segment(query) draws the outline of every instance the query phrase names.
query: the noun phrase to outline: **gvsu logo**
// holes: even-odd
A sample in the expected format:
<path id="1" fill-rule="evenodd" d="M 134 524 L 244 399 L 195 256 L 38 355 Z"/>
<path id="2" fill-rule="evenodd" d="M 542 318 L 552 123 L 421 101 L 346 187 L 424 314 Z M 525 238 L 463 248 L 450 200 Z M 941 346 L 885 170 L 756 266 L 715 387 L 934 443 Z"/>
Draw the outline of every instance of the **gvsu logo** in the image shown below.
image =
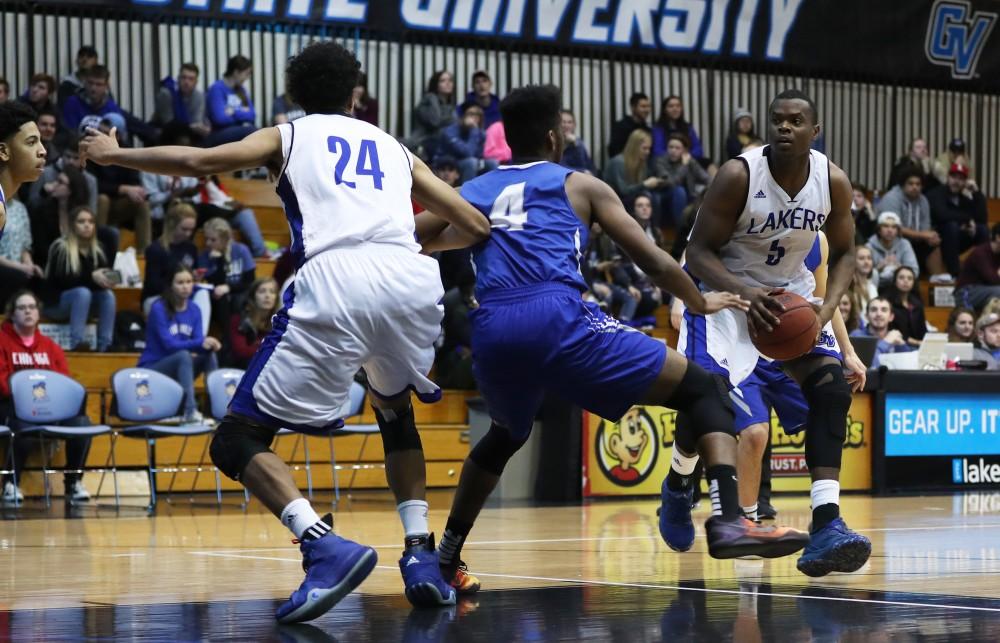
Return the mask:
<path id="1" fill-rule="evenodd" d="M 960 79 L 969 79 L 974 77 L 978 61 L 997 19 L 997 14 L 990 12 L 973 12 L 970 2 L 966 0 L 937 0 L 933 6 L 927 32 L 926 43 L 926 56 L 934 64 L 950 67 L 953 78 Z"/>

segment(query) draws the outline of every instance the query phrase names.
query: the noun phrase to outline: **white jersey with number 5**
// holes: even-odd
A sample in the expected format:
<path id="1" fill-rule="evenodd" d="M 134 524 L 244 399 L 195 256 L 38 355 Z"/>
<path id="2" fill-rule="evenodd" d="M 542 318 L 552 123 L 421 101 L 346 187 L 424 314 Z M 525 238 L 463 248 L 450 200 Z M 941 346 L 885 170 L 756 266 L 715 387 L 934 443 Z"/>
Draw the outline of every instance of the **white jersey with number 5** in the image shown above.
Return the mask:
<path id="1" fill-rule="evenodd" d="M 749 172 L 749 187 L 745 205 L 730 240 L 721 250 L 721 258 L 727 269 L 748 284 L 766 287 L 782 287 L 808 298 L 813 293 L 815 282 L 811 272 L 805 267 L 804 260 L 812 248 L 818 232 L 831 210 L 829 162 L 826 156 L 816 151 L 810 151 L 808 178 L 798 194 L 788 195 L 771 175 L 768 161 L 770 145 L 743 153 L 739 158 L 747 165 Z"/>
<path id="2" fill-rule="evenodd" d="M 409 152 L 391 136 L 369 123 L 343 115 L 314 114 L 277 126 L 281 135 L 284 166 L 276 191 L 284 203 L 292 239 L 291 249 L 297 265 L 325 250 L 342 247 L 353 247 L 368 243 L 399 245 L 419 253 L 420 248 L 414 239 L 414 216 L 410 199 L 413 159 Z"/>

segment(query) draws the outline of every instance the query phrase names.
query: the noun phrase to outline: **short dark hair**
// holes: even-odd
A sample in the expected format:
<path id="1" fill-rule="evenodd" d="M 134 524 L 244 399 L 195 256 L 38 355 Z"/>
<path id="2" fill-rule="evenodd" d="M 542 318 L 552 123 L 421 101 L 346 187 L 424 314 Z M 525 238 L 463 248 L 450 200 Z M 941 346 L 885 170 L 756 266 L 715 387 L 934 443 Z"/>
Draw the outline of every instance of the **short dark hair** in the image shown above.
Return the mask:
<path id="1" fill-rule="evenodd" d="M 0 103 L 0 141 L 5 141 L 17 132 L 24 124 L 36 121 L 36 113 L 31 107 L 22 103 L 10 101 L 5 103 Z"/>
<path id="2" fill-rule="evenodd" d="M 43 72 L 39 72 L 32 75 L 29 80 L 29 86 L 34 85 L 40 82 L 44 82 L 46 85 L 50 94 L 54 93 L 56 89 L 56 81 L 54 77 Z"/>
<path id="3" fill-rule="evenodd" d="M 859 182 L 855 181 L 851 183 L 852 186 L 852 190 L 856 190 L 861 192 L 867 196 L 868 191 L 868 187 L 863 184 Z"/>
<path id="4" fill-rule="evenodd" d="M 492 82 L 490 75 L 486 71 L 482 70 L 477 70 L 472 76 L 472 83 L 474 84 L 476 80 L 480 78 L 484 78 L 489 81 Z"/>
<path id="5" fill-rule="evenodd" d="M 903 186 L 907 183 L 909 179 L 914 177 L 919 178 L 923 185 L 924 174 L 918 167 L 911 165 L 907 165 L 901 172 L 898 179 L 898 185 Z"/>
<path id="6" fill-rule="evenodd" d="M 286 90 L 293 100 L 305 110 L 307 114 L 318 113 L 332 114 L 345 112 L 358 80 L 361 65 L 353 53 L 334 41 L 323 41 L 310 44 L 288 61 L 285 72 Z"/>
<path id="7" fill-rule="evenodd" d="M 200 71 L 199 66 L 192 62 L 186 62 L 181 64 L 180 69 L 182 71 L 186 71 L 184 70 L 190 71 L 196 74 L 196 75 L 200 75 Z"/>
<path id="8" fill-rule="evenodd" d="M 38 110 L 36 114 L 36 123 L 42 116 L 51 116 L 58 121 L 58 116 L 54 110 L 49 107 L 45 107 L 45 108 Z"/>
<path id="9" fill-rule="evenodd" d="M 252 62 L 245 56 L 241 55 L 237 55 L 230 58 L 227 62 L 227 66 L 224 75 L 228 76 L 238 71 L 244 71 L 252 67 Z"/>
<path id="10" fill-rule="evenodd" d="M 39 297 L 30 289 L 25 288 L 17 291 L 9 298 L 5 308 L 5 312 L 8 319 L 12 317 L 16 307 L 17 300 L 23 296 L 30 295 L 35 301 L 36 305 L 40 307 L 42 303 Z"/>
<path id="11" fill-rule="evenodd" d="M 500 108 L 507 143 L 515 156 L 523 156 L 533 154 L 540 150 L 549 131 L 559 131 L 561 118 L 561 90 L 553 85 L 533 85 L 515 89 L 501 101 Z"/>
<path id="12" fill-rule="evenodd" d="M 641 92 L 636 92 L 631 95 L 629 102 L 631 108 L 635 108 L 640 100 L 649 100 L 649 97 L 645 93 Z"/>
<path id="13" fill-rule="evenodd" d="M 816 106 L 812 99 L 799 89 L 788 89 L 778 94 L 772 101 L 768 110 L 769 114 L 774 109 L 774 105 L 780 100 L 801 100 L 807 103 L 812 113 L 813 119 L 813 124 L 819 124 L 819 114 Z"/>
<path id="14" fill-rule="evenodd" d="M 670 140 L 676 140 L 683 144 L 686 149 L 690 150 L 691 145 L 690 140 L 686 135 L 680 132 L 673 132 L 668 138 L 668 145 Z"/>
<path id="15" fill-rule="evenodd" d="M 872 298 L 868 302 L 867 306 L 870 311 L 871 303 L 877 301 L 881 301 L 889 305 L 891 311 L 892 306 L 892 302 L 889 298 L 881 294 L 877 296 Z"/>
<path id="16" fill-rule="evenodd" d="M 83 45 L 78 49 L 77 53 L 77 57 L 86 56 L 86 57 L 97 58 L 99 57 L 96 48 L 92 45 Z"/>
<path id="17" fill-rule="evenodd" d="M 110 70 L 106 67 L 99 64 L 95 64 L 86 71 L 85 78 L 94 78 L 109 81 L 110 77 Z"/>

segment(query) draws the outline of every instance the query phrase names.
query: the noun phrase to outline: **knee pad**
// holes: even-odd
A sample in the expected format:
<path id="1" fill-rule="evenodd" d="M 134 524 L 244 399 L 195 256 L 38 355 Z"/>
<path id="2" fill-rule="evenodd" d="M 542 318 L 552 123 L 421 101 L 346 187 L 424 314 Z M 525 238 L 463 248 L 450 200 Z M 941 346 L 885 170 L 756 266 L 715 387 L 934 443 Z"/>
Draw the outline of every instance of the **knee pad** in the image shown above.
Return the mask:
<path id="1" fill-rule="evenodd" d="M 492 422 L 489 432 L 473 447 L 468 458 L 481 468 L 498 476 L 502 474 L 507 462 L 526 442 L 528 435 L 521 439 L 515 438 L 507 429 Z"/>
<path id="2" fill-rule="evenodd" d="M 409 406 L 405 411 L 397 411 L 373 407 L 382 438 L 384 451 L 386 455 L 396 451 L 409 450 L 422 450 L 422 444 L 415 423 L 413 407 Z"/>
<path id="3" fill-rule="evenodd" d="M 698 439 L 707 434 L 717 432 L 735 435 L 734 416 L 727 380 L 720 375 L 710 373 L 693 361 L 689 361 L 685 374 L 670 398 L 664 405 L 678 411 L 678 425 L 676 439 L 683 452 L 694 453 Z"/>
<path id="4" fill-rule="evenodd" d="M 846 436 L 846 422 L 852 399 L 851 387 L 844 376 L 841 364 L 822 365 L 808 377 L 801 387 L 809 407 L 806 427 L 805 454 L 807 466 L 840 468 L 841 464 L 843 444 Z"/>
<path id="5" fill-rule="evenodd" d="M 210 455 L 213 463 L 224 475 L 238 482 L 247 465 L 257 454 L 270 451 L 270 446 L 276 433 L 275 429 L 240 421 L 228 414 L 215 431 L 210 447 Z"/>

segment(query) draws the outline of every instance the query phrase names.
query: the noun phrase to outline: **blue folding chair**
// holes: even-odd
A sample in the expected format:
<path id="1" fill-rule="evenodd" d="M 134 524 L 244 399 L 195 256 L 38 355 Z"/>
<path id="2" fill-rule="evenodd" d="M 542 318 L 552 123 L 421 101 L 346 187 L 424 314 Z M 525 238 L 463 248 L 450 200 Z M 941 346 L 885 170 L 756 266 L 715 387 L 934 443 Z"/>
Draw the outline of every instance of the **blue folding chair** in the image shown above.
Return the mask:
<path id="1" fill-rule="evenodd" d="M 127 422 L 138 423 L 120 428 L 120 434 L 124 437 L 146 440 L 150 492 L 150 510 L 155 509 L 157 501 L 156 473 L 171 473 L 172 477 L 166 493 L 172 492 L 177 473 L 194 471 L 198 473 L 207 469 L 204 465 L 209 441 L 205 442 L 198 465 L 194 467 L 181 467 L 189 437 L 210 434 L 214 429 L 206 424 L 173 425 L 160 423 L 179 414 L 183 403 L 184 391 L 180 384 L 164 374 L 146 368 L 124 368 L 112 375 L 113 400 L 112 405 L 114 415 Z M 171 467 L 156 467 L 154 455 L 155 442 L 160 438 L 181 437 L 183 441 L 175 465 Z M 221 489 L 216 473 L 216 490 L 217 502 L 221 505 Z"/>
<path id="2" fill-rule="evenodd" d="M 15 417 L 21 422 L 28 425 L 11 432 L 19 436 L 38 435 L 42 442 L 43 463 L 42 468 L 46 506 L 50 506 L 51 491 L 47 476 L 53 473 L 84 473 L 85 469 L 54 468 L 50 466 L 44 438 L 61 439 L 109 435 L 111 442 L 108 458 L 103 467 L 92 471 L 100 471 L 103 476 L 94 497 L 99 497 L 105 473 L 110 470 L 113 477 L 116 507 L 120 506 L 115 457 L 115 435 L 111 427 L 106 425 L 62 426 L 58 423 L 80 415 L 84 403 L 86 392 L 82 385 L 66 375 L 54 371 L 35 369 L 17 371 L 9 378 Z"/>
<path id="3" fill-rule="evenodd" d="M 328 432 L 331 467 L 335 488 L 335 503 L 339 502 L 340 496 L 339 476 L 338 472 L 341 467 L 336 464 L 333 438 L 349 435 L 365 435 L 358 457 L 358 463 L 352 464 L 352 475 L 348 485 L 348 490 L 352 489 L 358 470 L 372 468 L 384 468 L 384 464 L 380 465 L 370 465 L 360 464 L 370 436 L 381 432 L 377 424 L 346 424 L 341 428 Z M 364 386 L 357 382 L 352 382 L 349 393 L 350 405 L 348 414 L 345 420 L 361 416 L 364 410 L 364 403 L 367 392 Z"/>
<path id="4" fill-rule="evenodd" d="M 221 421 L 227 413 L 228 406 L 245 371 L 237 369 L 216 369 L 206 377 L 206 386 L 209 398 L 211 414 L 214 419 Z M 276 439 L 288 435 L 295 435 L 289 467 L 294 470 L 305 470 L 307 479 L 308 497 L 313 499 L 313 485 L 311 473 L 311 463 L 308 442 L 303 434 L 283 428 L 276 433 Z M 303 446 L 304 454 L 304 465 L 293 464 L 300 442 Z M 248 494 L 245 489 L 245 495 L 248 500 Z"/>

